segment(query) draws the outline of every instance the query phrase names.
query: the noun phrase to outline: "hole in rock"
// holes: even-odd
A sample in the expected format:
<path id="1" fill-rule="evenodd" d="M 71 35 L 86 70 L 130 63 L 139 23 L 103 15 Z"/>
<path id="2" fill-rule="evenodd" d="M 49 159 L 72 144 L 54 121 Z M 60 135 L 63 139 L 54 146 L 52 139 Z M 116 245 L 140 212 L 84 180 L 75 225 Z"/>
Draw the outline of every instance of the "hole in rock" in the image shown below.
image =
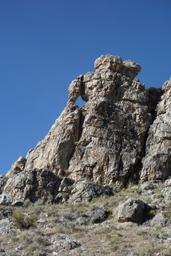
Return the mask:
<path id="1" fill-rule="evenodd" d="M 86 102 L 81 98 L 83 97 L 79 96 L 76 101 L 76 105 L 81 108 L 84 107 L 84 106 Z"/>

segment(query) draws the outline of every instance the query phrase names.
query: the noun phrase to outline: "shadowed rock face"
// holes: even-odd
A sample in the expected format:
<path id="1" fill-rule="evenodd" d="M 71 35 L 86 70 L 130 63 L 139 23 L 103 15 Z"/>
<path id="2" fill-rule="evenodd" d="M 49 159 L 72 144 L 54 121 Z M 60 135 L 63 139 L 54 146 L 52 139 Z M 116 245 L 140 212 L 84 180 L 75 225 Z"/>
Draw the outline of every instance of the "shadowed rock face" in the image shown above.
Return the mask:
<path id="1" fill-rule="evenodd" d="M 48 176 L 47 180 L 49 180 L 49 172 L 51 172 L 57 177 L 67 177 L 76 182 L 82 179 L 101 184 L 110 184 L 117 182 L 125 186 L 129 182 L 138 182 L 139 180 L 156 179 L 165 179 L 170 175 L 171 157 L 171 133 L 170 118 L 171 102 L 170 98 L 171 92 L 171 81 L 166 82 L 162 90 L 155 88 L 145 89 L 143 85 L 135 78 L 141 68 L 139 65 L 129 60 L 124 62 L 120 57 L 109 55 L 104 55 L 96 60 L 94 65 L 95 71 L 78 77 L 70 84 L 68 92 L 68 102 L 63 112 L 52 127 L 47 135 L 34 149 L 30 150 L 25 158 L 20 158 L 12 167 L 7 176 L 9 178 L 5 186 L 4 191 L 10 193 L 12 185 L 12 183 L 16 184 L 16 180 L 22 180 L 30 174 L 28 173 L 36 172 L 36 183 L 31 187 L 27 185 L 27 180 L 23 186 L 29 188 L 29 193 L 39 195 L 43 195 L 42 187 L 38 185 L 42 172 L 46 174 L 43 170 L 48 170 Z M 80 109 L 75 103 L 80 96 L 85 103 Z M 55 197 L 58 192 L 55 189 Z M 35 190 L 40 190 L 38 194 Z"/>
<path id="2" fill-rule="evenodd" d="M 153 123 L 150 128 L 148 138 L 146 144 L 146 152 L 145 156 L 143 160 L 143 168 L 141 174 L 141 180 L 148 180 L 155 179 L 164 180 L 171 175 L 171 80 L 165 82 L 162 88 L 163 94 L 160 101 L 157 106 L 157 115 Z"/>

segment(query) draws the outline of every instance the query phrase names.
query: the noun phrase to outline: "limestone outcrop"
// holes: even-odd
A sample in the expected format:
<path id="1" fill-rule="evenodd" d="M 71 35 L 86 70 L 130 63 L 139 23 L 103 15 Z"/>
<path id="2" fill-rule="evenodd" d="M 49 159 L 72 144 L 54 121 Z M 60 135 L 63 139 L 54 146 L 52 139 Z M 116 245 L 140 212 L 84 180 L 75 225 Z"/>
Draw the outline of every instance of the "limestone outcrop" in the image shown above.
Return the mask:
<path id="1" fill-rule="evenodd" d="M 138 174 L 138 170 L 141 166 L 141 159 L 143 155 L 146 136 L 152 119 L 149 103 L 149 94 L 141 83 L 134 79 L 140 69 L 140 66 L 130 61 L 122 61 L 119 57 L 107 56 L 102 56 L 95 61 L 95 72 L 86 74 L 80 76 L 72 82 L 69 88 L 68 99 L 67 105 L 63 112 L 43 141 L 38 144 L 28 155 L 25 170 L 30 171 L 28 170 L 47 168 L 51 170 L 56 174 L 69 176 L 75 180 L 83 178 L 97 182 L 108 183 L 118 180 L 122 182 L 126 182 L 130 179 L 137 179 Z M 80 109 L 75 102 L 79 96 L 85 101 L 85 105 Z"/>
<path id="2" fill-rule="evenodd" d="M 14 164 L 6 176 L 6 182 L 1 192 L 5 193 L 13 198 L 13 203 L 29 199 L 33 201 L 42 198 L 54 201 L 68 200 L 73 190 L 74 185 L 81 181 L 101 186 L 99 189 L 103 190 L 104 186 L 118 183 L 124 187 L 131 182 L 136 183 L 140 181 L 158 179 L 165 179 L 169 177 L 171 172 L 171 127 L 170 123 L 171 117 L 171 102 L 170 98 L 171 92 L 171 81 L 167 81 L 164 85 L 162 89 L 154 88 L 146 89 L 140 81 L 135 78 L 138 73 L 141 69 L 140 65 L 132 61 L 123 61 L 120 57 L 109 55 L 103 55 L 96 60 L 94 66 L 94 72 L 90 72 L 79 76 L 70 84 L 68 92 L 68 101 L 64 110 L 54 124 L 44 139 L 33 149 L 31 149 L 25 157 L 20 157 Z M 80 96 L 84 104 L 82 107 L 77 106 L 77 100 Z M 61 184 L 65 184 L 64 191 L 61 188 Z"/>
<path id="3" fill-rule="evenodd" d="M 157 106 L 157 112 L 156 117 L 153 123 L 150 128 L 148 138 L 146 144 L 145 156 L 143 160 L 143 168 L 141 174 L 141 180 L 148 180 L 155 179 L 164 180 L 170 176 L 171 176 L 171 80 L 165 82 L 162 88 L 163 94 Z"/>

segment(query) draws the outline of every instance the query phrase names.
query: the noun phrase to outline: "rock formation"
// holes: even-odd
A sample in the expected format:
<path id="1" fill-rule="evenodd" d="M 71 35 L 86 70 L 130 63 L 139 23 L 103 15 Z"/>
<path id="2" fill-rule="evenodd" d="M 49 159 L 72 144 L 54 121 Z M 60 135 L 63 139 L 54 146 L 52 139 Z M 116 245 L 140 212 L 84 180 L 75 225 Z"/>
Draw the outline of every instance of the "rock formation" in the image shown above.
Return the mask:
<path id="1" fill-rule="evenodd" d="M 33 149 L 28 152 L 27 156 L 18 159 L 6 176 L 7 182 L 0 190 L 12 197 L 13 204 L 28 199 L 34 201 L 40 198 L 49 199 L 53 201 L 64 200 L 64 193 L 66 201 L 74 191 L 74 186 L 81 181 L 99 185 L 101 190 L 105 189 L 105 185 L 110 185 L 116 182 L 124 186 L 131 182 L 135 182 L 156 179 L 165 179 L 169 177 L 171 172 L 171 127 L 170 123 L 171 117 L 171 102 L 170 98 L 171 92 L 171 81 L 166 82 L 162 89 L 153 88 L 147 89 L 135 78 L 141 68 L 138 64 L 129 60 L 124 62 L 120 57 L 109 55 L 104 55 L 97 59 L 94 66 L 96 71 L 79 76 L 69 85 L 68 100 L 67 105 L 62 113 L 50 130 L 46 137 Z M 79 96 L 85 103 L 83 107 L 77 106 L 76 101 Z"/>
<path id="2" fill-rule="evenodd" d="M 146 152 L 145 157 L 143 161 L 143 168 L 141 174 L 141 180 L 148 180 L 155 179 L 164 180 L 170 176 L 171 176 L 171 80 L 165 82 L 162 88 L 163 94 L 160 101 L 157 106 L 157 114 L 155 119 L 153 123 L 150 128 L 146 145 Z"/>

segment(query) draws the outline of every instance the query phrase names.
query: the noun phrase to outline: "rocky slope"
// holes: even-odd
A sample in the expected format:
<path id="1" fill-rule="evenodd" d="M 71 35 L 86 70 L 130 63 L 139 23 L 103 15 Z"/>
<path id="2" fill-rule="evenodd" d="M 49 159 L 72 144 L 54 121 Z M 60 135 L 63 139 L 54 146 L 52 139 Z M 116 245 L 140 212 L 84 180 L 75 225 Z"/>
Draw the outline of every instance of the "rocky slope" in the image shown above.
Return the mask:
<path id="1" fill-rule="evenodd" d="M 0 256 L 25 256 L 80 255 L 99 256 L 103 255 L 120 256 L 166 256 L 171 255 L 171 141 L 171 80 L 165 82 L 161 89 L 153 88 L 146 89 L 135 77 L 141 69 L 140 65 L 130 61 L 124 61 L 118 57 L 110 55 L 103 55 L 95 61 L 94 72 L 81 75 L 74 80 L 69 87 L 67 105 L 62 113 L 43 140 L 24 157 L 20 157 L 12 166 L 6 176 L 0 176 Z M 80 96 L 84 102 L 84 107 L 77 106 L 77 100 Z"/>
<path id="2" fill-rule="evenodd" d="M 0 256 L 67 256 L 71 255 L 76 256 L 101 256 L 105 255 L 112 256 L 171 256 L 171 250 L 171 178 L 164 182 L 148 181 L 142 184 L 131 186 L 125 189 L 114 191 L 114 195 L 110 197 L 106 196 L 95 198 L 90 202 L 83 202 L 75 204 L 68 203 L 43 205 L 40 201 L 31 205 L 27 200 L 23 207 L 13 206 L 8 206 L 0 207 Z"/>

